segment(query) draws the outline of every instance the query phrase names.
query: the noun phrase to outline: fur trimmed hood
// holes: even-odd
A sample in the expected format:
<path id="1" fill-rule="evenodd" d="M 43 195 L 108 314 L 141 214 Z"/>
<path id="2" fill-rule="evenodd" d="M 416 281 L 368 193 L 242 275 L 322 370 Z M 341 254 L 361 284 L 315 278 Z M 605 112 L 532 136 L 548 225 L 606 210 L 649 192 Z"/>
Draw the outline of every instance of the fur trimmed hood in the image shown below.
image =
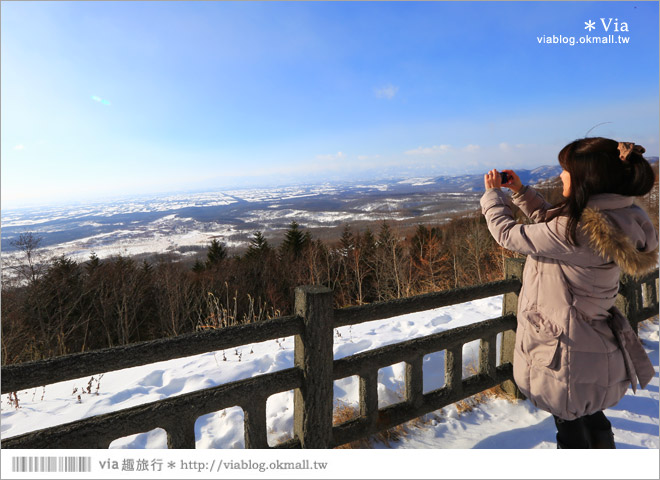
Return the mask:
<path id="1" fill-rule="evenodd" d="M 599 255 L 616 263 L 623 272 L 634 277 L 639 277 L 653 270 L 658 267 L 658 247 L 652 250 L 641 250 L 636 247 L 630 237 L 620 228 L 609 219 L 606 214 L 595 208 L 588 207 L 583 212 L 580 223 L 583 231 L 589 240 L 589 244 Z"/>

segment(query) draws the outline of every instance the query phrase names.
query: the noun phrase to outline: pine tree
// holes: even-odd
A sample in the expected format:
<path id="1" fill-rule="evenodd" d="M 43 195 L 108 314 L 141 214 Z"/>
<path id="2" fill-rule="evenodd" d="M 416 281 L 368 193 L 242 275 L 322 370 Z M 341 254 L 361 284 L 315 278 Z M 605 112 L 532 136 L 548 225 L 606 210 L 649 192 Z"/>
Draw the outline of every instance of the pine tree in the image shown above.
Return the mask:
<path id="1" fill-rule="evenodd" d="M 311 241 L 311 235 L 307 232 L 301 231 L 297 222 L 292 221 L 287 231 L 286 231 L 284 240 L 280 248 L 282 256 L 285 257 L 290 255 L 294 258 L 298 258 L 302 255 L 303 250 Z"/>
<path id="2" fill-rule="evenodd" d="M 383 221 L 379 232 L 378 239 L 377 243 L 379 247 L 389 246 L 394 240 L 392 232 L 390 227 L 388 223 Z"/>
<path id="3" fill-rule="evenodd" d="M 227 258 L 227 251 L 224 244 L 220 243 L 217 239 L 213 239 L 208 249 L 207 256 L 206 266 L 207 268 L 219 265 L 221 261 Z"/>
<path id="4" fill-rule="evenodd" d="M 377 242 L 375 236 L 368 227 L 362 236 L 361 244 L 367 260 L 372 260 L 373 255 L 375 251 Z"/>
<path id="5" fill-rule="evenodd" d="M 355 239 L 349 225 L 345 225 L 340 240 L 340 253 L 343 257 L 347 257 L 351 251 L 355 248 Z"/>
<path id="6" fill-rule="evenodd" d="M 310 232 L 309 231 L 305 231 L 303 237 L 303 249 L 306 247 L 311 245 L 312 243 L 312 237 Z"/>
<path id="7" fill-rule="evenodd" d="M 271 250 L 271 248 L 268 242 L 261 232 L 258 231 L 254 233 L 254 238 L 250 240 L 250 244 L 245 254 L 245 258 L 259 258 Z"/>
<path id="8" fill-rule="evenodd" d="M 86 265 L 86 269 L 88 273 L 90 273 L 98 268 L 100 264 L 100 260 L 98 256 L 97 256 L 95 252 L 90 253 L 90 258 Z"/>
<path id="9" fill-rule="evenodd" d="M 200 273 L 204 271 L 206 267 L 205 268 L 205 264 L 199 259 L 196 259 L 196 260 L 192 268 L 192 271 L 196 273 Z"/>

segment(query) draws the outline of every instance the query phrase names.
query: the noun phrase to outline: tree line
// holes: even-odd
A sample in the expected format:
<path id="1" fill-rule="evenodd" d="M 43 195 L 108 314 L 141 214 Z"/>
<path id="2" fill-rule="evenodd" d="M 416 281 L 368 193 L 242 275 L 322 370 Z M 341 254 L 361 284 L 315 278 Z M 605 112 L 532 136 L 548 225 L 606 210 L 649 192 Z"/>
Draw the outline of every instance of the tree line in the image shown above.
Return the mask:
<path id="1" fill-rule="evenodd" d="M 182 263 L 163 259 L 153 262 L 118 256 L 102 260 L 93 254 L 87 261 L 81 262 L 62 256 L 47 262 L 40 262 L 39 238 L 29 233 L 21 235 L 14 245 L 25 254 L 22 263 L 14 267 L 16 282 L 2 281 L 2 365 L 174 336 L 207 328 L 219 328 L 249 322 L 256 322 L 292 313 L 295 286 L 309 284 L 325 285 L 333 290 L 335 307 L 358 305 L 477 284 L 503 278 L 505 259 L 516 255 L 500 247 L 493 240 L 479 211 L 464 213 L 443 225 L 418 225 L 410 231 L 400 231 L 397 226 L 385 221 L 372 229 L 357 230 L 348 225 L 340 226 L 339 241 L 325 242 L 314 238 L 311 232 L 292 221 L 279 245 L 274 245 L 260 232 L 255 232 L 246 251 L 231 256 L 225 245 L 216 239 L 211 242 L 204 258 L 199 258 L 191 268 Z M 657 185 L 647 199 L 648 208 L 657 210 Z M 557 198 L 557 183 L 547 185 L 544 192 L 551 200 Z M 520 221 L 526 221 L 519 212 L 515 212 Z"/>

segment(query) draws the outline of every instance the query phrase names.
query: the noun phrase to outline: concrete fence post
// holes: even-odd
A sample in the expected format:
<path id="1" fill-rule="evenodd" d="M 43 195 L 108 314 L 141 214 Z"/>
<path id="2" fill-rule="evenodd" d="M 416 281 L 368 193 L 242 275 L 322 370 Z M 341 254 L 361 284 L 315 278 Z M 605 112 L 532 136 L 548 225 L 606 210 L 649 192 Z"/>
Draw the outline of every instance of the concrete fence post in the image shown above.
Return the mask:
<path id="1" fill-rule="evenodd" d="M 195 419 L 185 417 L 181 417 L 176 419 L 170 419 L 169 423 L 165 426 L 167 437 L 167 449 L 195 449 L 195 443 L 196 443 L 194 427 L 195 427 Z"/>
<path id="2" fill-rule="evenodd" d="M 333 402 L 333 326 L 334 322 L 333 293 L 331 289 L 320 286 L 302 286 L 295 289 L 295 313 L 304 319 L 303 333 L 295 336 L 295 366 L 301 369 L 303 374 L 303 383 L 300 389 L 296 389 L 294 396 L 294 435 L 298 437 L 302 448 L 328 448 L 332 442 Z"/>
<path id="3" fill-rule="evenodd" d="M 250 399 L 253 400 L 244 408 L 244 434 L 245 448 L 265 449 L 269 447 L 267 436 L 267 421 L 266 410 L 267 398 L 256 395 Z"/>
<path id="4" fill-rule="evenodd" d="M 500 353 L 500 364 L 509 363 L 513 364 L 513 359 L 515 344 L 515 338 L 516 334 L 514 330 L 506 330 L 502 334 Z M 525 259 L 515 258 L 508 258 L 505 263 L 505 279 L 518 279 L 522 282 Z M 518 297 L 518 293 L 508 293 L 504 295 L 502 313 L 503 316 L 511 314 L 517 315 Z M 501 384 L 502 388 L 506 393 L 515 398 L 521 399 L 525 398 L 513 381 L 506 381 Z"/>

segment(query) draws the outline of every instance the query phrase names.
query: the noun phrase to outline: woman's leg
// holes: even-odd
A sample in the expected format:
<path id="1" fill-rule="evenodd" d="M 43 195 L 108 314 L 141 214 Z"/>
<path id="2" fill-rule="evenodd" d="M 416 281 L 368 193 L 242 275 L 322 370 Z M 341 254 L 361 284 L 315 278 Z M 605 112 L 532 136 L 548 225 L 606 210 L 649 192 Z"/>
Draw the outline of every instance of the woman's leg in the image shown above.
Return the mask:
<path id="1" fill-rule="evenodd" d="M 587 432 L 590 448 L 605 449 L 612 449 L 616 448 L 615 446 L 611 424 L 602 411 L 600 411 L 594 414 L 582 417 Z"/>
<path id="2" fill-rule="evenodd" d="M 587 432 L 583 421 L 583 417 L 570 421 L 562 419 L 553 415 L 557 429 L 557 433 L 556 437 L 557 441 L 557 448 L 568 449 L 583 449 L 590 448 L 589 440 L 587 436 Z"/>

